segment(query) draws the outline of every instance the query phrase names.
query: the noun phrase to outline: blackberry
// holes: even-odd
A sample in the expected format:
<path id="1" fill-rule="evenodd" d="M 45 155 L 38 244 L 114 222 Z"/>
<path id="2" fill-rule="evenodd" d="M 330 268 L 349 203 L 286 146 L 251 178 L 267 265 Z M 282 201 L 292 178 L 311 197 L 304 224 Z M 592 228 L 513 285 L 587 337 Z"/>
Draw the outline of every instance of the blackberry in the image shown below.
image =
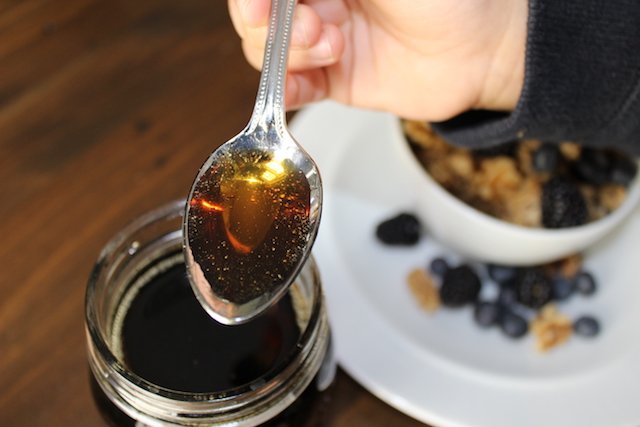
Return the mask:
<path id="1" fill-rule="evenodd" d="M 539 172 L 550 172 L 556 169 L 560 155 L 559 149 L 557 145 L 552 143 L 545 143 L 532 153 L 532 165 L 534 169 Z"/>
<path id="2" fill-rule="evenodd" d="M 588 218 L 588 214 L 587 205 L 583 196 L 579 189 L 567 179 L 562 177 L 555 177 L 544 183 L 542 190 L 542 223 L 547 228 L 556 228 L 571 227 L 581 225 L 587 222 Z"/>
<path id="3" fill-rule="evenodd" d="M 467 265 L 462 265 L 448 270 L 443 277 L 442 284 L 440 290 L 440 297 L 442 304 L 448 307 L 460 307 L 476 300 L 481 288 L 481 282 L 478 276 L 472 268 Z"/>
<path id="4" fill-rule="evenodd" d="M 376 233 L 377 238 L 382 242 L 389 245 L 414 245 L 419 241 L 421 234 L 421 224 L 415 215 L 407 213 L 401 213 L 396 216 L 382 222 L 377 226 Z"/>
<path id="5" fill-rule="evenodd" d="M 537 310 L 552 299 L 553 292 L 551 280 L 547 274 L 539 267 L 529 267 L 520 270 L 514 280 L 514 284 L 517 301 L 523 305 Z"/>
<path id="6" fill-rule="evenodd" d="M 574 321 L 573 328 L 576 333 L 583 336 L 592 337 L 598 335 L 600 331 L 600 326 L 598 321 L 594 318 L 590 316 L 583 316 Z"/>

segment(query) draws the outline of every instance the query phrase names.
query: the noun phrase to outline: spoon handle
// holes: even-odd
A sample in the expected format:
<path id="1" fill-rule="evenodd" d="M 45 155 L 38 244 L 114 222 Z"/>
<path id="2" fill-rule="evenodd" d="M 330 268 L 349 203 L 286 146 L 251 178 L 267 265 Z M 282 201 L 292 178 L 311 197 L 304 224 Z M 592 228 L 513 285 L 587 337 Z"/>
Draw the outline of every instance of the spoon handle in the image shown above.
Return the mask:
<path id="1" fill-rule="evenodd" d="M 248 127 L 248 131 L 253 131 L 257 128 L 267 129 L 274 126 L 279 135 L 283 135 L 286 131 L 286 125 L 284 103 L 284 88 L 292 24 L 295 6 L 298 0 L 272 0 L 271 14 L 258 95 Z"/>

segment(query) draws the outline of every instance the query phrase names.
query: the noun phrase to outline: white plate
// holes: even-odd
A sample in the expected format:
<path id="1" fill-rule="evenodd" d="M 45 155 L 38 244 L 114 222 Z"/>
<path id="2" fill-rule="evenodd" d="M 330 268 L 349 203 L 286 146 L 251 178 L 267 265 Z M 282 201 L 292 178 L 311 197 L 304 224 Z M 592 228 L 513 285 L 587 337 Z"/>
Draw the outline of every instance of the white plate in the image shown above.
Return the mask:
<path id="1" fill-rule="evenodd" d="M 377 243 L 374 234 L 375 226 L 383 219 L 413 207 L 412 189 L 389 141 L 393 117 L 387 114 L 351 109 L 327 101 L 309 107 L 299 113 L 290 127 L 293 135 L 318 163 L 323 178 L 325 198 L 322 222 L 314 251 L 322 276 L 335 337 L 338 360 L 345 370 L 373 394 L 412 417 L 435 426 L 511 427 L 522 426 L 638 427 L 640 423 L 640 259 L 640 211 L 634 212 L 621 231 L 586 256 L 586 268 L 595 274 L 600 284 L 597 294 L 591 297 L 574 297 L 560 309 L 568 315 L 593 314 L 601 320 L 602 332 L 595 340 L 573 336 L 568 343 L 545 354 L 535 353 L 532 336 L 516 341 L 507 339 L 496 329 L 482 330 L 473 324 L 471 309 L 440 310 L 432 316 L 418 308 L 406 285 L 406 275 L 413 268 L 426 266 L 431 256 L 443 254 L 455 258 L 431 239 L 424 239 L 420 245 L 410 248 L 389 248 Z"/>

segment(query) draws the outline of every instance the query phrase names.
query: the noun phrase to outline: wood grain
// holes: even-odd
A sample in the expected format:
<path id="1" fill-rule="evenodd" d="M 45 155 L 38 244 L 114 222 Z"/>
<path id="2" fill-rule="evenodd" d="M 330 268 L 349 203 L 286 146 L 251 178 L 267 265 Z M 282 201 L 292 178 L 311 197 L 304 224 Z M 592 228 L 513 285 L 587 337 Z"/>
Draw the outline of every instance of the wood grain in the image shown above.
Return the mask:
<path id="1" fill-rule="evenodd" d="M 224 0 L 4 0 L 0 7 L 0 201 L 0 348 L 0 426 L 107 426 L 93 404 L 89 388 L 84 329 L 84 291 L 89 272 L 103 244 L 132 217 L 169 200 L 185 197 L 195 173 L 210 152 L 245 126 L 251 111 L 260 76 L 245 63 L 239 42 L 229 20 Z M 423 426 L 386 405 L 340 371 L 327 411 L 325 426 Z"/>

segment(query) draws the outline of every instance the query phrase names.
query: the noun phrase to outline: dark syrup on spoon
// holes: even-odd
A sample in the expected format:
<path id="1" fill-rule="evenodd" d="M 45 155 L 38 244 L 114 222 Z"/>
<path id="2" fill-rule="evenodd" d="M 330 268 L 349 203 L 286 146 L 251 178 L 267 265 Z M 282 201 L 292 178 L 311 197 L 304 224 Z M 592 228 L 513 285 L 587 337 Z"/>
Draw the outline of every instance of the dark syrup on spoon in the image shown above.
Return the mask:
<path id="1" fill-rule="evenodd" d="M 299 265 L 299 258 L 310 237 L 310 187 L 305 175 L 288 159 L 278 160 L 261 151 L 229 152 L 230 158 L 221 161 L 205 175 L 200 178 L 201 186 L 192 194 L 187 238 L 195 261 L 201 268 L 215 295 L 234 304 L 244 304 L 276 289 L 291 276 Z"/>

